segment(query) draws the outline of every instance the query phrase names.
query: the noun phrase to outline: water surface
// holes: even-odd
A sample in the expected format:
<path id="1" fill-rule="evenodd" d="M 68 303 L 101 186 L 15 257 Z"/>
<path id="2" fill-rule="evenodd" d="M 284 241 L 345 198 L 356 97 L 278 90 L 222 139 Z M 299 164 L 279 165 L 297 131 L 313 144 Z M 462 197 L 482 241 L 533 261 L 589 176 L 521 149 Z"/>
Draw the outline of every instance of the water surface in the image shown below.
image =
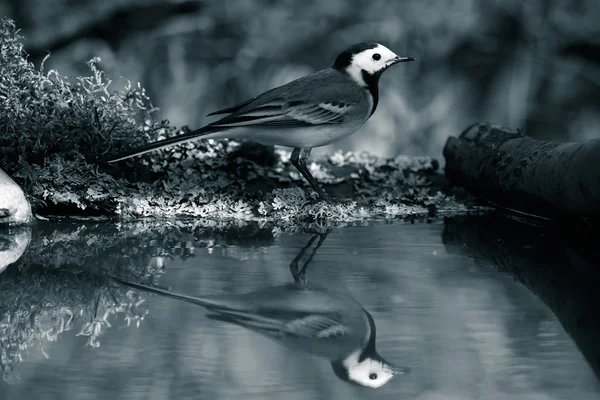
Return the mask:
<path id="1" fill-rule="evenodd" d="M 401 223 L 351 227 L 317 232 L 279 233 L 274 229 L 255 226 L 232 229 L 190 227 L 183 223 L 178 227 L 69 223 L 44 223 L 24 232 L 3 233 L 3 251 L 15 246 L 16 234 L 32 238 L 24 255 L 0 275 L 2 326 L 2 365 L 6 383 L 0 383 L 0 398 L 88 399 L 97 398 L 128 399 L 338 399 L 597 399 L 600 394 L 600 385 L 594 370 L 600 361 L 596 340 L 598 328 L 596 254 L 588 248 L 574 246 L 537 229 L 513 222 L 471 217 L 429 223 Z M 280 345 L 269 338 L 238 325 L 207 319 L 205 310 L 198 306 L 120 286 L 105 277 L 109 273 L 157 284 L 172 291 L 193 295 L 245 293 L 293 282 L 289 264 L 296 259 L 301 267 L 313 253 L 305 272 L 308 284 L 349 292 L 373 317 L 377 331 L 377 350 L 388 362 L 412 368 L 409 374 L 396 376 L 380 389 L 367 389 L 339 380 L 326 359 Z"/>

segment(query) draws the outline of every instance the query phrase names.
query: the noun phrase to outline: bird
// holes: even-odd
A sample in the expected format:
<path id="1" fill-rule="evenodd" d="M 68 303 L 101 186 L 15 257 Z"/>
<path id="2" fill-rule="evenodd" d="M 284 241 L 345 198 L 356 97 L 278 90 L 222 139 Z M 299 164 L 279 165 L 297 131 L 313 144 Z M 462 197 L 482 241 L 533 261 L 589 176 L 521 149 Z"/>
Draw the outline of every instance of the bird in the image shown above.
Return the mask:
<path id="1" fill-rule="evenodd" d="M 393 65 L 416 60 L 411 57 L 400 57 L 383 45 L 372 41 L 368 41 L 352 45 L 340 53 L 332 66 L 297 79 L 233 106 L 213 112 L 207 116 L 225 115 L 220 119 L 193 131 L 154 142 L 128 151 L 107 162 L 112 163 L 162 148 L 198 139 L 248 139 L 264 145 L 274 145 L 292 148 L 291 162 L 322 200 L 331 202 L 332 198 L 321 188 L 306 166 L 312 148 L 327 145 L 343 139 L 354 133 L 374 114 L 379 102 L 378 82 L 383 72 Z"/>
<path id="2" fill-rule="evenodd" d="M 373 318 L 367 310 L 345 290 L 322 287 L 309 287 L 305 276 L 308 263 L 313 260 L 314 252 L 302 268 L 298 268 L 298 260 L 318 235 L 314 235 L 310 242 L 290 264 L 290 269 L 294 278 L 293 283 L 261 289 L 243 294 L 228 294 L 204 296 L 191 296 L 172 292 L 162 288 L 145 285 L 115 276 L 111 276 L 117 282 L 136 289 L 180 300 L 201 306 L 208 311 L 207 318 L 238 325 L 266 336 L 293 350 L 302 351 L 328 359 L 336 376 L 346 382 L 369 388 L 378 388 L 386 384 L 396 375 L 410 373 L 410 367 L 396 367 L 384 359 L 376 350 L 376 326 Z M 323 243 L 320 239 L 317 249 Z"/>

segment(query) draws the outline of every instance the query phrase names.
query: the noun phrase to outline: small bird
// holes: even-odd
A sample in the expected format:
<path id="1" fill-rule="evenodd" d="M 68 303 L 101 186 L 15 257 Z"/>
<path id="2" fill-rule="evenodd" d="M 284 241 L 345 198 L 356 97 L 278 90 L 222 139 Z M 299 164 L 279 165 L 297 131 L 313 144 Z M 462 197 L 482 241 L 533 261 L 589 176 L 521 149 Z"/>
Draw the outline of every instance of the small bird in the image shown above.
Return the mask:
<path id="1" fill-rule="evenodd" d="M 314 237 L 289 266 L 296 281 L 292 284 L 267 288 L 248 293 L 236 295 L 219 295 L 196 297 L 175 293 L 162 289 L 128 281 L 118 277 L 112 277 L 119 283 L 141 290 L 173 298 L 202 306 L 209 312 L 206 316 L 210 319 L 232 323 L 262 334 L 292 349 L 303 351 L 328 359 L 336 375 L 342 380 L 365 387 L 378 388 L 390 381 L 394 375 L 407 373 L 411 370 L 406 367 L 395 367 L 380 356 L 376 350 L 376 327 L 372 316 L 349 294 L 342 290 L 333 290 L 326 288 L 307 288 L 305 274 L 306 266 L 312 259 L 312 255 L 301 270 L 297 269 L 299 256 L 314 242 Z M 323 243 L 321 239 L 317 248 Z"/>
<path id="2" fill-rule="evenodd" d="M 293 148 L 291 162 L 323 200 L 331 201 L 330 197 L 321 188 L 307 168 L 306 163 L 312 148 L 326 145 L 344 139 L 358 130 L 376 110 L 379 98 L 378 83 L 383 72 L 392 65 L 415 60 L 411 57 L 400 57 L 383 45 L 373 42 L 363 42 L 351 46 L 338 55 L 332 67 L 311 74 L 270 90 L 234 106 L 213 112 L 208 116 L 226 114 L 221 119 L 188 133 L 154 142 L 129 151 L 110 161 L 115 162 L 155 150 L 201 138 L 208 139 L 219 139 L 228 138 L 247 139 L 266 145 L 276 145 Z"/>

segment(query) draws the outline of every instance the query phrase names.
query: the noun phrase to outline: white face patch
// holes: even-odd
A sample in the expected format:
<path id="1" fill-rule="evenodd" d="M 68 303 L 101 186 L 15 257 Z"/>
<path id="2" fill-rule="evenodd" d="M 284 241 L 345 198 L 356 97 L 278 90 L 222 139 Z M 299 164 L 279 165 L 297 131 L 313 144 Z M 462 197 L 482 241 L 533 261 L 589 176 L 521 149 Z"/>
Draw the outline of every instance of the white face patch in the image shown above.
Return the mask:
<path id="1" fill-rule="evenodd" d="M 361 362 L 358 361 L 359 351 L 357 351 L 346 358 L 343 362 L 348 371 L 348 376 L 350 380 L 365 387 L 378 388 L 382 386 L 392 379 L 394 375 L 392 371 L 393 367 L 382 363 L 379 361 L 369 358 L 367 358 Z"/>
<path id="2" fill-rule="evenodd" d="M 363 70 L 372 75 L 382 71 L 394 63 L 394 61 L 398 56 L 386 47 L 379 44 L 374 48 L 365 50 L 353 56 L 351 63 L 346 70 L 349 75 L 361 86 L 367 86 L 362 76 L 362 72 Z"/>

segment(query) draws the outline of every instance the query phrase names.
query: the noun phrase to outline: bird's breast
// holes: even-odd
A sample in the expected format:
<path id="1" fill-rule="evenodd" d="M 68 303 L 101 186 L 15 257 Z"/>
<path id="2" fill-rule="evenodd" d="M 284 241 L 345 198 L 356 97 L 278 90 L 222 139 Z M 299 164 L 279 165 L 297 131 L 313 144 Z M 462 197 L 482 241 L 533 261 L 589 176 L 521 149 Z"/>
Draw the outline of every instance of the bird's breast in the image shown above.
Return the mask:
<path id="1" fill-rule="evenodd" d="M 363 124 L 367 118 L 358 118 L 358 119 L 338 124 L 326 124 L 311 126 L 281 129 L 277 128 L 255 128 L 248 130 L 242 135 L 238 134 L 236 137 L 244 137 L 265 145 L 276 145 L 297 148 L 308 148 L 324 146 L 341 140 L 355 133 Z"/>

